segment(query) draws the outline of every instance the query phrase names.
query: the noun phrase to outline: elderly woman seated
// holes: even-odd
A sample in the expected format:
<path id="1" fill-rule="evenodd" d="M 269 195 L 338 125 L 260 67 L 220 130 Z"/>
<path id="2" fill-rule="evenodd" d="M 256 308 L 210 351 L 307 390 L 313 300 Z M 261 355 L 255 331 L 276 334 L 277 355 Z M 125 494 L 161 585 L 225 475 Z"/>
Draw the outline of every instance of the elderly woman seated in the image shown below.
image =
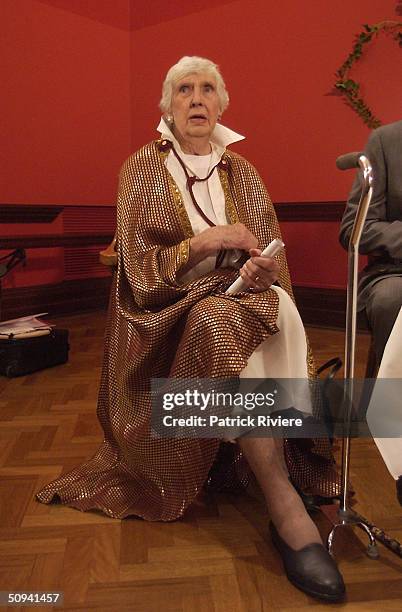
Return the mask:
<path id="1" fill-rule="evenodd" d="M 256 170 L 244 159 L 226 148 L 243 137 L 217 123 L 228 104 L 228 95 L 218 67 L 206 58 L 184 57 L 168 71 L 163 87 L 161 105 L 163 115 L 158 128 L 161 136 L 129 157 L 121 169 L 118 199 L 117 225 L 118 265 L 111 297 L 98 410 L 98 416 L 104 431 L 104 441 L 94 458 L 45 487 L 37 496 L 45 504 L 55 499 L 82 510 L 98 509 L 115 518 L 135 515 L 151 521 L 171 521 L 182 516 L 204 486 L 225 487 L 247 482 L 251 469 L 263 491 L 270 516 L 273 541 L 281 554 L 289 580 L 311 595 L 331 601 L 342 599 L 345 586 L 334 562 L 324 548 L 318 531 L 291 482 L 304 490 L 330 496 L 337 487 L 329 445 L 324 441 L 299 444 L 297 440 L 286 440 L 285 445 L 271 437 L 252 437 L 252 432 L 238 437 L 234 445 L 216 438 L 158 437 L 151 435 L 151 378 L 187 379 L 196 377 L 224 379 L 267 378 L 306 378 L 315 376 L 301 320 L 294 304 L 284 252 L 274 259 L 261 257 L 261 249 L 280 233 L 272 203 Z M 235 295 L 225 295 L 225 290 L 240 274 L 247 290 Z"/>

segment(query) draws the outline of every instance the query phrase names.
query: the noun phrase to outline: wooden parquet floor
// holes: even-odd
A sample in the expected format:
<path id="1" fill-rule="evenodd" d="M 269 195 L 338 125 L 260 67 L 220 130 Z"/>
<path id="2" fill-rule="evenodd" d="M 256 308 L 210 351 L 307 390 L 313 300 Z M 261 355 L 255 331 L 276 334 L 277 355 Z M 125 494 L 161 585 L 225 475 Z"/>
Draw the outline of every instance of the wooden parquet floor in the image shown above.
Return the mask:
<path id="1" fill-rule="evenodd" d="M 149 523 L 133 518 L 120 521 L 108 518 L 99 513 L 83 513 L 66 507 L 41 505 L 35 501 L 34 494 L 43 485 L 93 454 L 102 438 L 95 411 L 102 355 L 102 340 L 106 314 L 99 312 L 56 320 L 57 326 L 69 328 L 71 348 L 69 364 L 10 381 L 0 376 L 0 591 L 64 591 L 64 610 L 198 612 L 235 612 L 324 610 L 328 608 L 293 588 L 284 576 L 280 559 L 267 536 L 267 514 L 257 494 L 206 496 L 190 509 L 183 519 L 169 524 Z M 373 562 L 364 553 L 365 538 L 360 532 L 343 530 L 336 540 L 336 555 L 347 586 L 347 603 L 334 606 L 346 610 L 382 611 L 402 609 L 402 561 L 380 546 L 381 558 Z M 396 502 L 394 484 L 371 440 L 357 440 L 352 447 L 352 480 L 356 490 L 357 510 L 396 537 L 402 539 L 402 509 Z M 342 332 L 310 328 L 309 335 L 319 363 L 344 351 Z M 361 335 L 358 364 L 363 371 L 368 338 Z M 316 519 L 324 535 L 329 531 L 329 523 L 320 513 Z"/>

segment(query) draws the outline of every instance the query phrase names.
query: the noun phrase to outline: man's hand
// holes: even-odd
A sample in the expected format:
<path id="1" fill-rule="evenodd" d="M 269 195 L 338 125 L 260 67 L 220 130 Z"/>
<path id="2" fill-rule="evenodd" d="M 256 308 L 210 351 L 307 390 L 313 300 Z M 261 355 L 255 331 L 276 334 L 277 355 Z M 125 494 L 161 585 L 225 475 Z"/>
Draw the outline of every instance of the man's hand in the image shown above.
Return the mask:
<path id="1" fill-rule="evenodd" d="M 262 251 L 256 248 L 252 248 L 249 250 L 250 258 L 243 266 L 240 270 L 240 276 L 249 289 L 253 290 L 253 292 L 261 292 L 267 290 L 279 277 L 280 266 L 274 258 L 260 257 Z"/>

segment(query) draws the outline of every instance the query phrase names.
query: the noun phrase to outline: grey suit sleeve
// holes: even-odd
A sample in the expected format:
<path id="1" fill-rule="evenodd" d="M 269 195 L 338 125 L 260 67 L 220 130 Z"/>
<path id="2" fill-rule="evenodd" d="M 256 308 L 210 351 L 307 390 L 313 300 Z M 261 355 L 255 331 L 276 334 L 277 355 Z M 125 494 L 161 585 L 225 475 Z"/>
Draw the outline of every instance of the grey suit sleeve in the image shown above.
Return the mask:
<path id="1" fill-rule="evenodd" d="M 380 128 L 372 132 L 365 149 L 365 153 L 373 166 L 374 188 L 372 200 L 368 212 L 360 243 L 360 253 L 367 253 L 379 249 L 385 251 L 393 258 L 398 259 L 402 258 L 402 221 L 398 220 L 390 222 L 387 207 L 389 172 L 387 153 L 383 140 L 383 130 Z M 355 178 L 342 220 L 339 239 L 343 247 L 347 249 L 361 192 L 362 174 L 358 171 Z M 399 163 L 402 165 L 402 158 Z"/>

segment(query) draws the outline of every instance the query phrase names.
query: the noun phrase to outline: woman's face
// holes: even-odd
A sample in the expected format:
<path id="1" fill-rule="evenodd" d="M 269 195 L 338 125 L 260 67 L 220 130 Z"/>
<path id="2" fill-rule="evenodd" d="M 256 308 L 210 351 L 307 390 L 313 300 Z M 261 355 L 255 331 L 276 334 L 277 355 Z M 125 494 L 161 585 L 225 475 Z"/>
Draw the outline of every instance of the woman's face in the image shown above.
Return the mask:
<path id="1" fill-rule="evenodd" d="M 201 72 L 188 75 L 178 81 L 174 84 L 172 100 L 171 113 L 173 116 L 174 125 L 173 130 L 176 137 L 180 142 L 192 141 L 200 139 L 209 142 L 209 138 L 216 124 L 220 111 L 220 103 L 217 92 L 216 82 L 213 76 L 206 72 Z"/>

